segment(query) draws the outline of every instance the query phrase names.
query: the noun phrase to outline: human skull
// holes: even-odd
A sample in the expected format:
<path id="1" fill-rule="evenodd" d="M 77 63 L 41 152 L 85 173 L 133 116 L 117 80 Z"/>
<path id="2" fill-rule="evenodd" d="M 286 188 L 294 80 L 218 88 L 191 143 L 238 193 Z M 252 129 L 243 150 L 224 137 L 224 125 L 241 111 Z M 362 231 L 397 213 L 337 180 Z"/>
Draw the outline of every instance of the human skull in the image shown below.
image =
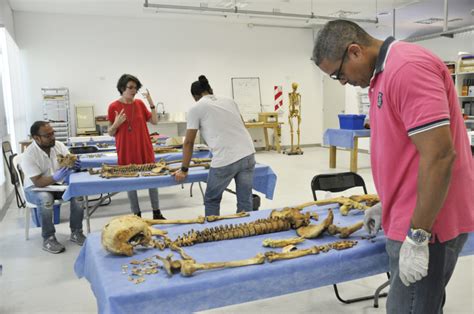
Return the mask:
<path id="1" fill-rule="evenodd" d="M 134 215 L 126 215 L 128 216 L 123 216 L 112 219 L 109 223 L 104 226 L 101 239 L 103 247 L 109 252 L 120 255 L 132 256 L 134 247 L 139 245 L 144 246 L 153 246 L 154 242 L 152 238 L 152 231 L 150 226 L 143 220 L 139 217 Z"/>

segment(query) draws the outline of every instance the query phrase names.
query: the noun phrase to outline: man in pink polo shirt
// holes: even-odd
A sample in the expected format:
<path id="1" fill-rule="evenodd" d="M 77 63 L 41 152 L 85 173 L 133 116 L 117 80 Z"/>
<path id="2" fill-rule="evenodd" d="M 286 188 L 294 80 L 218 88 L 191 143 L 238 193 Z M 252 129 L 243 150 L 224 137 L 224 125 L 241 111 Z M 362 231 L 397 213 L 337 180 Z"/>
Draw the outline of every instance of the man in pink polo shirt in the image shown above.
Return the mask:
<path id="1" fill-rule="evenodd" d="M 365 228 L 375 235 L 380 225 L 380 219 L 387 238 L 386 249 L 390 258 L 391 284 L 387 304 L 387 313 L 440 313 L 444 304 L 445 288 L 454 270 L 458 255 L 467 239 L 467 233 L 474 231 L 474 205 L 471 200 L 474 190 L 474 164 L 465 127 L 452 78 L 443 62 L 429 51 L 415 44 L 397 41 L 392 36 L 383 41 L 373 38 L 355 23 L 338 19 L 327 23 L 319 32 L 313 53 L 313 60 L 320 69 L 344 85 L 348 83 L 355 86 L 369 87 L 371 131 L 371 159 L 374 182 L 382 204 L 366 211 Z"/>

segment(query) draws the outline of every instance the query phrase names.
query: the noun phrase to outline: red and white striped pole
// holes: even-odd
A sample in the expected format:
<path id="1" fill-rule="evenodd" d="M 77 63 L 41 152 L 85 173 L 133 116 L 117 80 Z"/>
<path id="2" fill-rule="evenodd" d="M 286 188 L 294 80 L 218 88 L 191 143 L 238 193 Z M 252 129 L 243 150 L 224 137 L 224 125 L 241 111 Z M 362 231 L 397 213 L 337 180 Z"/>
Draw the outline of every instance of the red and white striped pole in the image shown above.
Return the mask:
<path id="1" fill-rule="evenodd" d="M 274 111 L 278 111 L 283 105 L 283 99 L 282 86 L 274 86 Z"/>

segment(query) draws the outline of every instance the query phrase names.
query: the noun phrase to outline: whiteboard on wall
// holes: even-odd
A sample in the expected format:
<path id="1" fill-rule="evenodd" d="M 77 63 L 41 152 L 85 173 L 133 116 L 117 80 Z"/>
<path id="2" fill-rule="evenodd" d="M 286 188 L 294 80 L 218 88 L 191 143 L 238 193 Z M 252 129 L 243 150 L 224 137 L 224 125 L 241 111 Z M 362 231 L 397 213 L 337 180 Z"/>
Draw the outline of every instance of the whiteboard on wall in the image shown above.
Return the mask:
<path id="1" fill-rule="evenodd" d="M 4 137 L 8 134 L 7 129 L 6 115 L 6 111 L 4 103 L 3 89 L 2 78 L 2 68 L 0 63 L 0 138 Z M 0 61 L 2 55 L 0 53 Z"/>
<path id="2" fill-rule="evenodd" d="M 244 121 L 257 121 L 259 112 L 262 112 L 262 107 L 260 87 L 260 81 L 258 77 L 236 77 L 231 79 L 232 87 L 232 95 L 234 100 L 237 104 Z"/>

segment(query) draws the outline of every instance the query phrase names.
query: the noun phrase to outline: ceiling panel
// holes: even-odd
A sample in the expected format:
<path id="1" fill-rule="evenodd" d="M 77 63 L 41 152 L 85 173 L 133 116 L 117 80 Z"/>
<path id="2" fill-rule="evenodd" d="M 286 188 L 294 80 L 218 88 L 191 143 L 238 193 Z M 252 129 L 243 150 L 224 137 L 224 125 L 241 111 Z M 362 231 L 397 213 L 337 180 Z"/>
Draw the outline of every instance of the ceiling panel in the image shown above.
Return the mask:
<path id="1" fill-rule="evenodd" d="M 393 20 L 393 9 L 395 9 L 396 28 L 395 33 L 397 38 L 403 38 L 438 32 L 443 29 L 443 21 L 428 25 L 414 23 L 417 21 L 432 18 L 444 18 L 444 0 L 427 0 L 423 1 L 405 0 L 261 0 L 177 0 L 173 1 L 149 0 L 150 3 L 160 4 L 229 9 L 236 7 L 240 10 L 288 13 L 307 15 L 313 14 L 323 16 L 346 17 L 346 18 L 378 20 L 377 24 L 366 23 L 362 25 L 372 34 L 381 38 L 391 35 Z M 108 16 L 125 16 L 149 18 L 159 18 L 170 14 L 169 10 L 144 8 L 145 0 L 9 0 L 13 11 L 21 11 L 68 14 L 84 14 Z M 240 23 L 265 24 L 304 27 L 310 27 L 316 24 L 324 24 L 326 20 L 251 17 L 246 14 L 228 14 L 228 18 L 224 19 L 211 16 L 207 14 L 194 11 L 178 11 L 180 14 L 173 14 L 178 18 L 191 19 L 198 15 L 202 19 L 207 19 L 233 23 Z M 449 19 L 456 19 L 449 23 L 449 28 L 474 25 L 474 17 L 472 13 L 474 6 L 474 0 L 449 0 Z"/>

